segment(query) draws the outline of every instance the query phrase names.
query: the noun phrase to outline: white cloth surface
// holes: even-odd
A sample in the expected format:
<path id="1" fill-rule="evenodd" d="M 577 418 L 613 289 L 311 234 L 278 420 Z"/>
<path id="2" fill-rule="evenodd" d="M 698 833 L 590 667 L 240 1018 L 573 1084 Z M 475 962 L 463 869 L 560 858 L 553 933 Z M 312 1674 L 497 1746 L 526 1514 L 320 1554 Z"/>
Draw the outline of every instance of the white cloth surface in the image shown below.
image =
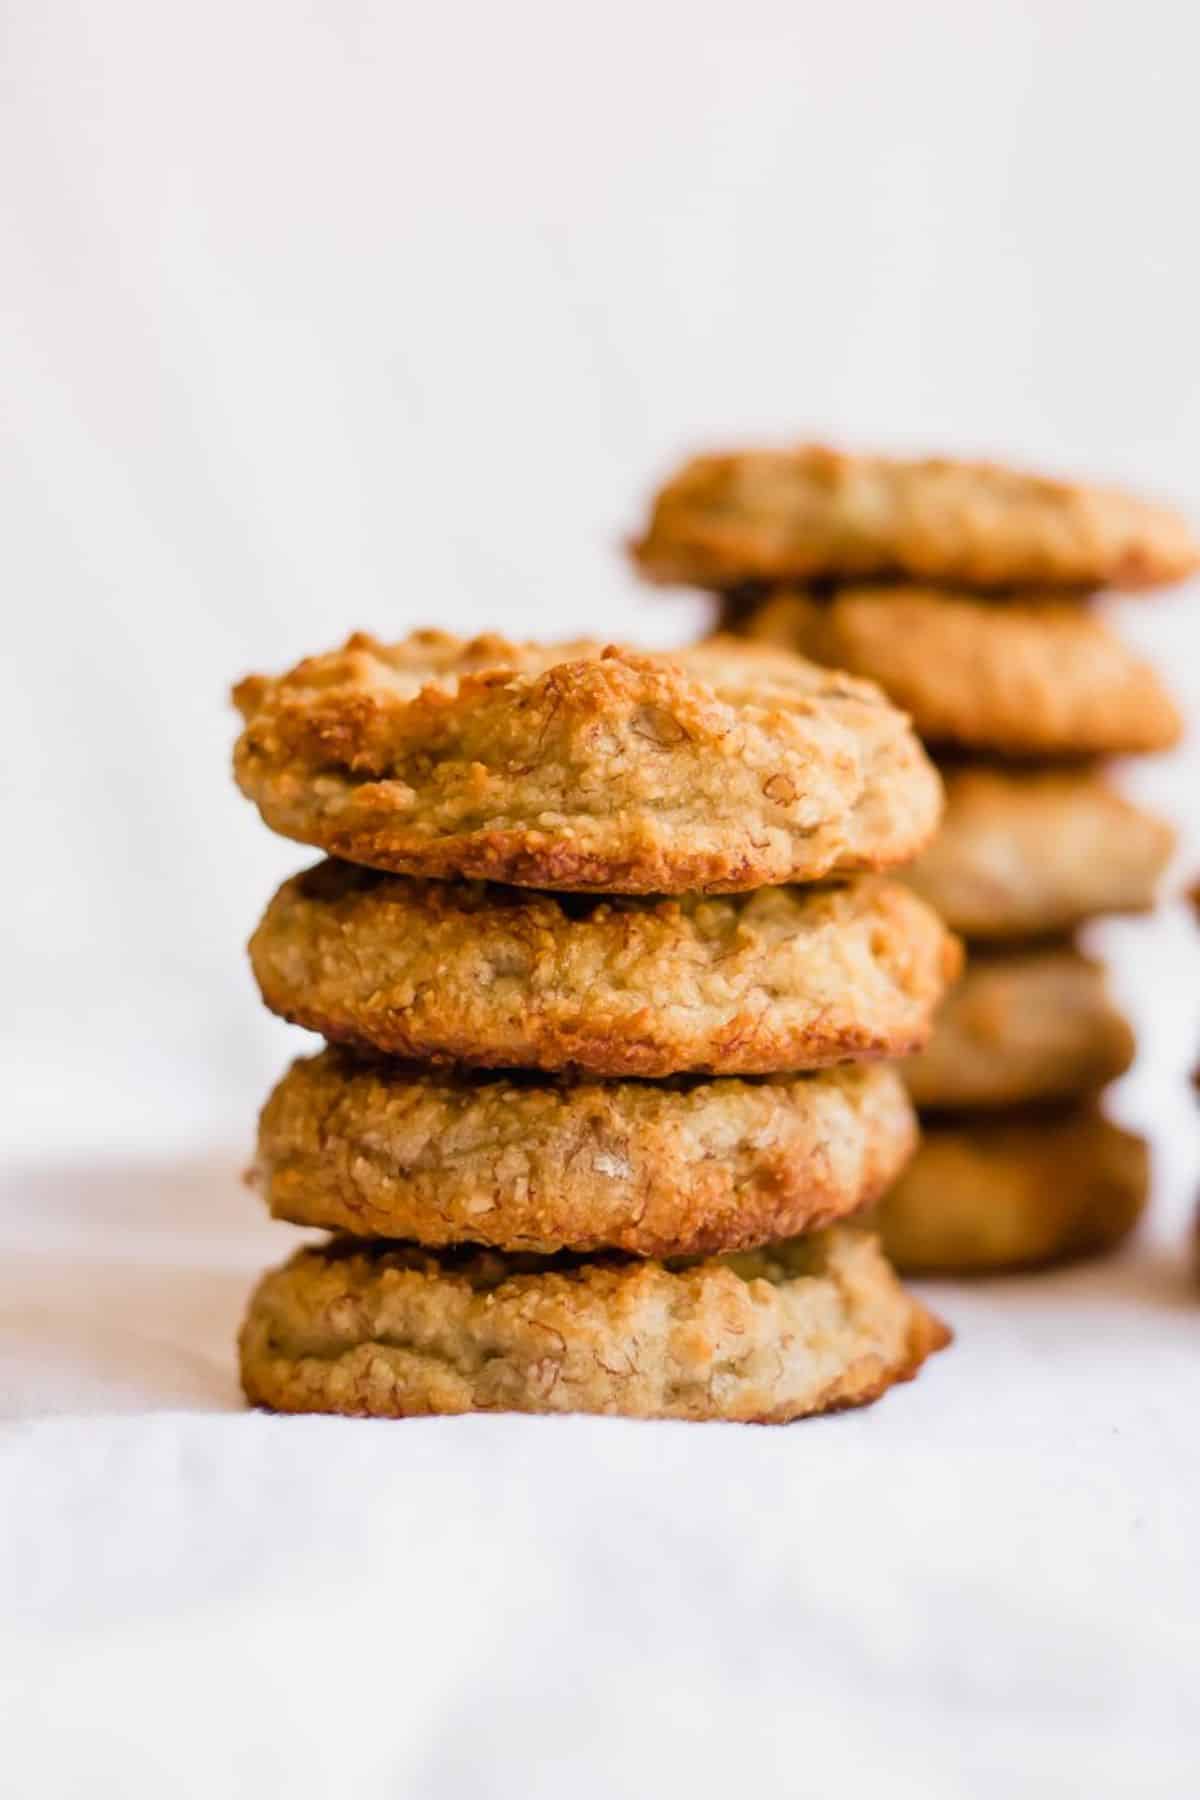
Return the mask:
<path id="1" fill-rule="evenodd" d="M 706 615 L 699 601 L 638 591 L 618 551 L 652 478 L 697 444 L 798 437 L 1003 454 L 1163 491 L 1200 515 L 1200 388 L 1190 376 L 1200 284 L 1194 202 L 1197 9 L 913 0 L 815 8 L 784 0 L 679 0 L 582 10 L 549 0 L 446 4 L 9 0 L 0 135 L 2 564 L 0 1154 L 0 1771 L 19 1800 L 361 1800 L 785 1794 L 927 1800 L 1189 1795 L 1196 1792 L 1200 1312 L 1185 1249 L 1200 1157 L 1185 1073 L 1200 1040 L 1200 955 L 1183 910 L 1104 929 L 1143 1047 L 1117 1105 L 1154 1137 L 1158 1181 L 1150 1230 L 1128 1256 L 1070 1273 L 933 1292 L 959 1337 L 914 1383 L 865 1412 L 774 1430 L 494 1419 L 394 1425 L 271 1419 L 240 1408 L 231 1346 L 246 1290 L 290 1240 L 239 1184 L 258 1104 L 298 1040 L 258 1008 L 240 948 L 274 883 L 307 857 L 266 833 L 229 784 L 227 683 L 367 628 L 395 635 L 417 624 L 682 640 Z M 1162 661 L 1193 717 L 1200 709 L 1195 590 L 1123 606 L 1120 627 Z M 1185 752 L 1126 777 L 1185 828 L 1182 874 L 1197 866 L 1197 759 Z"/>

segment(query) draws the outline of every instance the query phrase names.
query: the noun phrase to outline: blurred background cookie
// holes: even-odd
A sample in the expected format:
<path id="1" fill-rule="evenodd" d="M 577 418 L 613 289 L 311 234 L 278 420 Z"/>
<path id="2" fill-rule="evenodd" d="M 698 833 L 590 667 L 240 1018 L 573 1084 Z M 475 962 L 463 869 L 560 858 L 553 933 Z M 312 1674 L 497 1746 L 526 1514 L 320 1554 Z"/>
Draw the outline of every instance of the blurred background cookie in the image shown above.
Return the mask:
<path id="1" fill-rule="evenodd" d="M 974 941 L 1007 942 L 1064 933 L 1096 916 L 1149 910 L 1176 842 L 1173 827 L 1125 799 L 1102 773 L 1092 769 L 1028 769 L 991 765 L 943 765 L 947 804 L 937 839 L 904 875 L 954 929 Z"/>
<path id="2" fill-rule="evenodd" d="M 1136 1225 L 1148 1198 L 1149 1160 L 1145 1142 L 1086 1108 L 1057 1115 L 925 1123 L 919 1152 L 873 1216 L 889 1255 L 901 1270 L 945 1274 L 1004 1273 L 1098 1253 L 1118 1245 Z"/>
<path id="3" fill-rule="evenodd" d="M 696 456 L 661 487 L 633 552 L 642 573 L 653 580 L 725 591 L 751 583 L 886 576 L 993 589 L 1043 586 L 1136 588 L 1181 579 L 1198 567 L 1198 546 L 1186 522 L 1172 511 L 1111 489 L 1053 479 L 993 464 L 948 458 L 909 458 L 847 453 L 817 445 Z"/>
<path id="4" fill-rule="evenodd" d="M 749 640 L 793 648 L 807 657 L 876 681 L 909 714 L 922 738 L 930 745 L 1023 758 L 1129 754 L 1170 748 L 1182 730 L 1178 711 L 1152 667 L 1126 647 L 1111 628 L 1080 602 L 1031 595 L 1005 601 L 920 587 L 842 587 L 825 599 L 793 590 L 773 594 L 746 614 L 739 628 Z"/>
<path id="5" fill-rule="evenodd" d="M 1110 1000 L 1104 968 L 1068 944 L 992 953 L 977 952 L 942 1007 L 930 1045 L 905 1063 L 903 1075 L 916 1104 L 929 1109 L 999 1108 L 1091 1094 L 1122 1075 L 1132 1062 L 1135 1048 L 1132 1028 Z"/>

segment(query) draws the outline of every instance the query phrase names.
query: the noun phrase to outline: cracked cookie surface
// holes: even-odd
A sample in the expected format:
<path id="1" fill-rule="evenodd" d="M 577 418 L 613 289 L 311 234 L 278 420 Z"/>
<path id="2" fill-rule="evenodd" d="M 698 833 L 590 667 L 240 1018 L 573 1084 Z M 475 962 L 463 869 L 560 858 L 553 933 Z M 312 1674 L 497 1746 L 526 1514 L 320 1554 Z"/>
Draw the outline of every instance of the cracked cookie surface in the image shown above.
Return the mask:
<path id="1" fill-rule="evenodd" d="M 727 1251 L 775 1241 L 829 1224 L 879 1198 L 916 1147 L 916 1120 L 897 1070 L 882 1064 L 752 1081 L 582 1082 L 431 1070 L 329 1050 L 293 1065 L 267 1101 L 260 1122 L 255 1177 L 275 1217 L 359 1236 L 414 1240 L 431 1249 L 466 1241 L 510 1251 L 619 1249 L 642 1257 Z"/>
<path id="2" fill-rule="evenodd" d="M 852 1059 L 905 1055 L 927 1041 L 935 1007 L 959 967 L 959 948 L 930 908 L 901 883 L 876 876 L 815 888 L 767 887 L 747 895 L 653 898 L 574 896 L 388 876 L 331 860 L 283 884 L 249 945 L 254 971 L 267 1007 L 329 1039 L 416 1060 L 456 1061 L 487 1067 L 580 1070 L 594 1075 L 761 1074 L 818 1067 Z"/>
<path id="3" fill-rule="evenodd" d="M 551 889 L 632 894 L 737 891 L 905 862 L 931 838 L 941 809 L 939 782 L 906 718 L 872 685 L 816 667 L 790 654 L 723 639 L 671 653 L 642 653 L 587 642 L 548 647 L 423 631 L 391 646 L 359 633 L 337 651 L 307 659 L 281 678 L 246 677 L 233 694 L 245 724 L 235 751 L 235 778 L 274 830 L 353 862 L 424 877 L 469 877 Z"/>
<path id="4" fill-rule="evenodd" d="M 283 1411 L 394 1417 L 475 1412 L 594 1413 L 639 1418 L 775 1422 L 867 1402 L 915 1373 L 926 1356 L 949 1341 L 945 1327 L 900 1286 L 871 1233 L 842 1226 L 763 1250 L 675 1265 L 615 1258 L 513 1258 L 486 1250 L 432 1254 L 413 1246 L 363 1246 L 347 1239 L 303 1250 L 259 1283 L 239 1337 L 242 1381 L 250 1402 Z"/>

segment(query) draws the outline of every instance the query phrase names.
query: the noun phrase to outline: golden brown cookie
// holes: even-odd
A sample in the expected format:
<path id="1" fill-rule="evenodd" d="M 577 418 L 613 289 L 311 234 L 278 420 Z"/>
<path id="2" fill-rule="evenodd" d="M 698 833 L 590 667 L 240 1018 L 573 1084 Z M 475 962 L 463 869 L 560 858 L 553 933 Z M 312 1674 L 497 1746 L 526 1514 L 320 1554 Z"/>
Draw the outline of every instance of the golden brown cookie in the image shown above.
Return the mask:
<path id="1" fill-rule="evenodd" d="M 999 1273 L 1098 1253 L 1117 1244 L 1134 1228 L 1143 1210 L 1149 1189 L 1147 1144 L 1086 1108 L 1059 1115 L 992 1119 L 926 1128 L 916 1156 L 872 1217 L 888 1254 L 899 1269 L 912 1272 L 978 1274 Z"/>
<path id="2" fill-rule="evenodd" d="M 431 1249 L 468 1241 L 508 1251 L 620 1250 L 642 1256 L 708 1253 L 760 1245 L 828 1224 L 877 1199 L 896 1177 L 916 1144 L 915 1118 L 897 1070 L 882 1064 L 755 1080 L 577 1083 L 550 1078 L 439 1071 L 386 1061 L 362 1062 L 347 1052 L 329 1049 L 292 1067 L 268 1100 L 260 1121 L 256 1175 L 273 1214 L 293 1222 L 368 1237 L 412 1239 Z"/>
<path id="3" fill-rule="evenodd" d="M 1156 673 L 1082 603 L 1031 597 L 1002 606 L 978 597 L 913 586 L 843 588 L 827 598 L 787 590 L 776 593 L 751 612 L 741 628 L 748 639 L 789 649 L 878 682 L 895 703 L 905 709 L 925 742 L 1018 757 L 1052 757 L 1150 752 L 1168 747 L 1179 739 L 1182 720 Z"/>
<path id="4" fill-rule="evenodd" d="M 268 1008 L 332 1040 L 422 1061 L 457 1061 L 487 1067 L 577 1070 L 604 1076 L 660 1076 L 678 1073 L 757 1074 L 819 1067 L 849 1059 L 905 1055 L 927 1041 L 934 1010 L 959 965 L 959 950 L 934 913 L 901 883 L 873 877 L 816 888 L 766 888 L 747 895 L 653 898 L 568 896 L 467 884 L 425 883 L 328 861 L 282 885 L 251 941 L 249 955 Z"/>
<path id="5" fill-rule="evenodd" d="M 1154 904 L 1156 887 L 1174 848 L 1172 828 L 1126 801 L 1093 771 L 1018 771 L 969 766 L 944 770 L 948 800 L 943 826 L 936 840 L 904 877 L 959 933 L 977 940 L 999 941 L 1062 933 L 1094 915 L 1145 910 Z"/>
<path id="6" fill-rule="evenodd" d="M 956 1110 L 1007 1107 L 1038 1101 L 1062 1100 L 1095 1092 L 1129 1068 L 1135 1050 L 1132 1029 L 1110 1001 L 1103 967 L 1067 945 L 992 953 L 976 952 L 969 959 L 964 975 L 942 1005 L 929 1046 L 902 1066 L 914 1102 L 923 1108 Z"/>
<path id="7" fill-rule="evenodd" d="M 900 577 L 988 589 L 1052 586 L 1140 588 L 1181 579 L 1200 566 L 1200 546 L 1181 516 L 1114 490 L 1069 483 L 979 462 L 844 454 L 816 445 L 793 448 L 704 455 L 686 464 L 658 494 L 646 532 L 632 550 L 639 567 L 652 580 L 725 590 L 749 584 L 846 578 Z"/>
<path id="8" fill-rule="evenodd" d="M 353 862 L 424 877 L 474 877 L 553 889 L 637 893 L 735 891 L 905 862 L 930 839 L 940 811 L 940 786 L 906 719 L 873 687 L 780 653 L 724 640 L 668 654 L 639 653 L 584 643 L 547 647 L 422 632 L 391 646 L 357 634 L 340 650 L 304 661 L 283 678 L 248 677 L 234 691 L 245 725 L 235 753 L 236 779 L 273 829 Z"/>
<path id="9" fill-rule="evenodd" d="M 871 1400 L 915 1373 L 926 1356 L 949 1341 L 945 1327 L 901 1288 L 870 1233 L 839 1226 L 768 1250 L 675 1265 L 610 1257 L 510 1258 L 491 1251 L 428 1252 L 412 1246 L 371 1247 L 346 1239 L 302 1251 L 262 1281 L 252 1298 L 240 1341 L 242 1382 L 249 1401 L 278 1410 L 392 1417 L 473 1412 L 594 1413 L 644 1418 L 778 1422 Z"/>

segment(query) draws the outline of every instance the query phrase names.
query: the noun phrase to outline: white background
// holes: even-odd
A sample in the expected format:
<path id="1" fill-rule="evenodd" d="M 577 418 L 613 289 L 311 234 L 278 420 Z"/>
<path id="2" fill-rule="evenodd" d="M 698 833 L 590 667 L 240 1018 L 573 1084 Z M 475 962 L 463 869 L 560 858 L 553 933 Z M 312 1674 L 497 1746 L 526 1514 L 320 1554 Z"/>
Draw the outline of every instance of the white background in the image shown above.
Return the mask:
<path id="1" fill-rule="evenodd" d="M 3 1122 L 7 1146 L 0 1299 L 0 1405 L 14 1419 L 0 1448 L 0 1703 L 13 1702 L 5 1754 L 26 1796 L 751 1792 L 947 1794 L 1187 1792 L 1193 1767 L 1199 1325 L 1181 1241 L 1199 1158 L 1182 1072 L 1200 1035 L 1200 966 L 1184 913 L 1105 929 L 1146 1050 L 1117 1104 L 1152 1128 L 1161 1180 L 1143 1250 L 1104 1269 L 941 1295 L 961 1342 L 913 1387 L 866 1414 L 774 1434 L 497 1420 L 390 1428 L 257 1419 L 237 1412 L 229 1341 L 251 1273 L 287 1248 L 235 1182 L 259 1102 L 297 1040 L 257 1007 L 240 948 L 275 881 L 305 858 L 264 831 L 228 780 L 231 679 L 329 645 L 357 625 L 395 636 L 420 623 L 675 641 L 698 627 L 700 602 L 637 589 L 619 551 L 653 481 L 695 446 L 816 435 L 851 444 L 988 452 L 1158 491 L 1200 517 L 1197 13 L 1174 0 L 1137 4 L 866 3 L 406 4 L 8 0 L 0 114 L 4 643 Z M 1195 591 L 1123 604 L 1118 616 L 1200 711 Z M 1184 875 L 1200 860 L 1194 754 L 1131 771 L 1131 785 L 1185 825 Z"/>

